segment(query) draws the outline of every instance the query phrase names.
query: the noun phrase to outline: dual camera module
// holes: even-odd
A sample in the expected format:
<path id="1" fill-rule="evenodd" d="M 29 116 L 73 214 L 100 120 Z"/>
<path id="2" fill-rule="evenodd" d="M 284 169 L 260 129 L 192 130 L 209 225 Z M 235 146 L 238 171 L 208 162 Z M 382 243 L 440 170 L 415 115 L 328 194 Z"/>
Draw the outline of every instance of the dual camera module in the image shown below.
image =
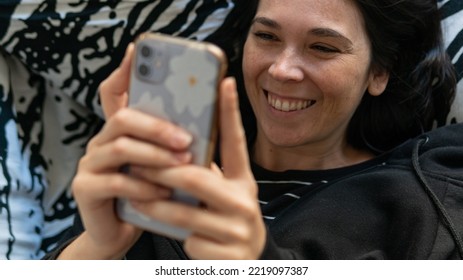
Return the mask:
<path id="1" fill-rule="evenodd" d="M 144 43 L 139 45 L 136 54 L 136 70 L 137 76 L 141 79 L 151 83 L 158 83 L 162 81 L 166 75 L 167 68 L 165 62 L 164 51 L 161 46 L 150 45 Z"/>

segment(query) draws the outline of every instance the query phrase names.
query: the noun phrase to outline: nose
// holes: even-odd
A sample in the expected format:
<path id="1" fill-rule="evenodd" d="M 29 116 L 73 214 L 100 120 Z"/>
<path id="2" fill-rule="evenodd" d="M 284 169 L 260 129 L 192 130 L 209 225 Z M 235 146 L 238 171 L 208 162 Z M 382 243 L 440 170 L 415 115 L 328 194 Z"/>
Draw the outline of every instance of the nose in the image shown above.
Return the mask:
<path id="1" fill-rule="evenodd" d="M 276 56 L 275 60 L 271 65 L 268 71 L 269 73 L 274 79 L 285 82 L 290 81 L 300 81 L 304 78 L 304 74 L 299 56 L 295 51 L 287 49 L 283 51 L 278 55 Z"/>

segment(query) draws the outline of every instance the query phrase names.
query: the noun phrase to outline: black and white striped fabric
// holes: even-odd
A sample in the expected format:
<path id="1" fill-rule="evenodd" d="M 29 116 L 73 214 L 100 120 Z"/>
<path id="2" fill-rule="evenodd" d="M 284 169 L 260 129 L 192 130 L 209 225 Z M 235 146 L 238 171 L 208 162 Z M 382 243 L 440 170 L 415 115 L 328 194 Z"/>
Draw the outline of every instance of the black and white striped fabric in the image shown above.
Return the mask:
<path id="1" fill-rule="evenodd" d="M 128 44 L 140 33 L 148 30 L 201 40 L 228 37 L 226 26 L 237 14 L 238 4 L 231 0 L 114 0 L 110 1 L 90 0 L 86 1 L 66 0 L 42 1 L 38 0 L 0 1 L 0 146 L 0 259 L 34 259 L 42 257 L 44 253 L 53 248 L 61 233 L 72 224 L 72 216 L 76 209 L 69 187 L 79 158 L 83 154 L 86 143 L 102 123 L 102 115 L 97 94 L 98 85 L 119 63 Z M 215 42 L 225 48 L 229 47 L 225 41 Z"/>
<path id="2" fill-rule="evenodd" d="M 463 122 L 463 0 L 438 0 L 442 16 L 442 26 L 444 34 L 444 38 L 448 53 L 450 56 L 458 74 L 458 80 L 457 93 L 450 113 L 447 119 L 448 123 Z"/>

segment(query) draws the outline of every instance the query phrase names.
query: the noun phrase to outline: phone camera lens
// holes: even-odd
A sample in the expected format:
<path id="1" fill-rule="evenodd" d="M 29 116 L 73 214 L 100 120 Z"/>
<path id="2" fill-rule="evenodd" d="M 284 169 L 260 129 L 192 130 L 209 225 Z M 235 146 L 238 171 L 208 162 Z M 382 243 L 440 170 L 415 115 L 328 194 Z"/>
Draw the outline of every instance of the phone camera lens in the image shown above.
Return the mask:
<path id="1" fill-rule="evenodd" d="M 150 47 L 146 46 L 142 46 L 140 51 L 142 56 L 146 58 L 150 57 L 152 54 L 152 49 Z"/>
<path id="2" fill-rule="evenodd" d="M 139 64 L 138 70 L 140 74 L 140 75 L 145 77 L 149 75 L 150 71 L 150 70 L 149 66 L 145 65 L 146 64 L 141 64 L 140 66 Z"/>

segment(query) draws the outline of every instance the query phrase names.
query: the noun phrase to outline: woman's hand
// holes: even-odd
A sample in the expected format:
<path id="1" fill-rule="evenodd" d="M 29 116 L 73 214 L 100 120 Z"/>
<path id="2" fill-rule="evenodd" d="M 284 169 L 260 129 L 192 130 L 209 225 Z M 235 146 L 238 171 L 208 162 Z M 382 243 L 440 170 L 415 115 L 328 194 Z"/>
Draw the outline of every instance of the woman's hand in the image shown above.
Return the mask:
<path id="1" fill-rule="evenodd" d="M 112 90 L 116 88 L 121 92 L 126 92 L 128 83 L 122 83 L 117 77 L 122 71 L 126 73 L 128 62 L 124 62 L 121 67 L 106 80 L 101 88 L 101 95 L 108 97 L 103 99 L 103 104 L 111 113 L 104 127 L 88 144 L 86 153 L 79 162 L 77 173 L 72 183 L 73 192 L 86 231 L 63 251 L 59 258 L 86 259 L 107 259 L 122 258 L 143 232 L 134 226 L 119 219 L 115 212 L 115 198 L 122 198 L 140 201 L 151 201 L 170 197 L 171 191 L 150 182 L 120 171 L 122 166 L 128 165 L 132 167 L 143 166 L 153 170 L 185 164 L 190 162 L 192 157 L 188 150 L 193 138 L 185 131 L 169 122 L 159 119 L 129 108 L 121 108 L 122 104 L 117 101 L 110 104 L 116 93 Z"/>
<path id="2" fill-rule="evenodd" d="M 148 215 L 163 222 L 192 230 L 192 235 L 185 242 L 185 249 L 188 255 L 195 259 L 256 259 L 260 257 L 266 241 L 266 229 L 262 219 L 257 197 L 257 186 L 250 169 L 245 137 L 240 118 L 237 99 L 236 86 L 233 79 L 227 78 L 221 85 L 220 107 L 221 133 L 221 151 L 223 174 L 214 170 L 188 164 L 171 168 L 159 169 L 154 169 L 147 167 L 137 167 L 133 171 L 136 176 L 167 187 L 182 189 L 201 200 L 206 208 L 193 207 L 167 200 L 132 200 L 134 207 Z"/>
<path id="3" fill-rule="evenodd" d="M 107 122 L 101 132 L 90 141 L 86 153 L 80 161 L 78 167 L 78 171 L 72 184 L 75 199 L 78 205 L 85 229 L 84 237 L 87 237 L 88 245 L 92 250 L 87 250 L 93 254 L 88 258 L 118 258 L 124 255 L 141 234 L 140 230 L 131 225 L 120 220 L 115 212 L 115 198 L 123 198 L 142 201 L 164 199 L 170 196 L 170 191 L 147 181 L 138 179 L 131 175 L 120 172 L 121 166 L 128 165 L 132 167 L 143 166 L 154 170 L 184 164 L 190 162 L 191 156 L 187 149 L 191 141 L 191 136 L 181 129 L 169 123 L 130 109 L 121 109 L 111 118 Z"/>

